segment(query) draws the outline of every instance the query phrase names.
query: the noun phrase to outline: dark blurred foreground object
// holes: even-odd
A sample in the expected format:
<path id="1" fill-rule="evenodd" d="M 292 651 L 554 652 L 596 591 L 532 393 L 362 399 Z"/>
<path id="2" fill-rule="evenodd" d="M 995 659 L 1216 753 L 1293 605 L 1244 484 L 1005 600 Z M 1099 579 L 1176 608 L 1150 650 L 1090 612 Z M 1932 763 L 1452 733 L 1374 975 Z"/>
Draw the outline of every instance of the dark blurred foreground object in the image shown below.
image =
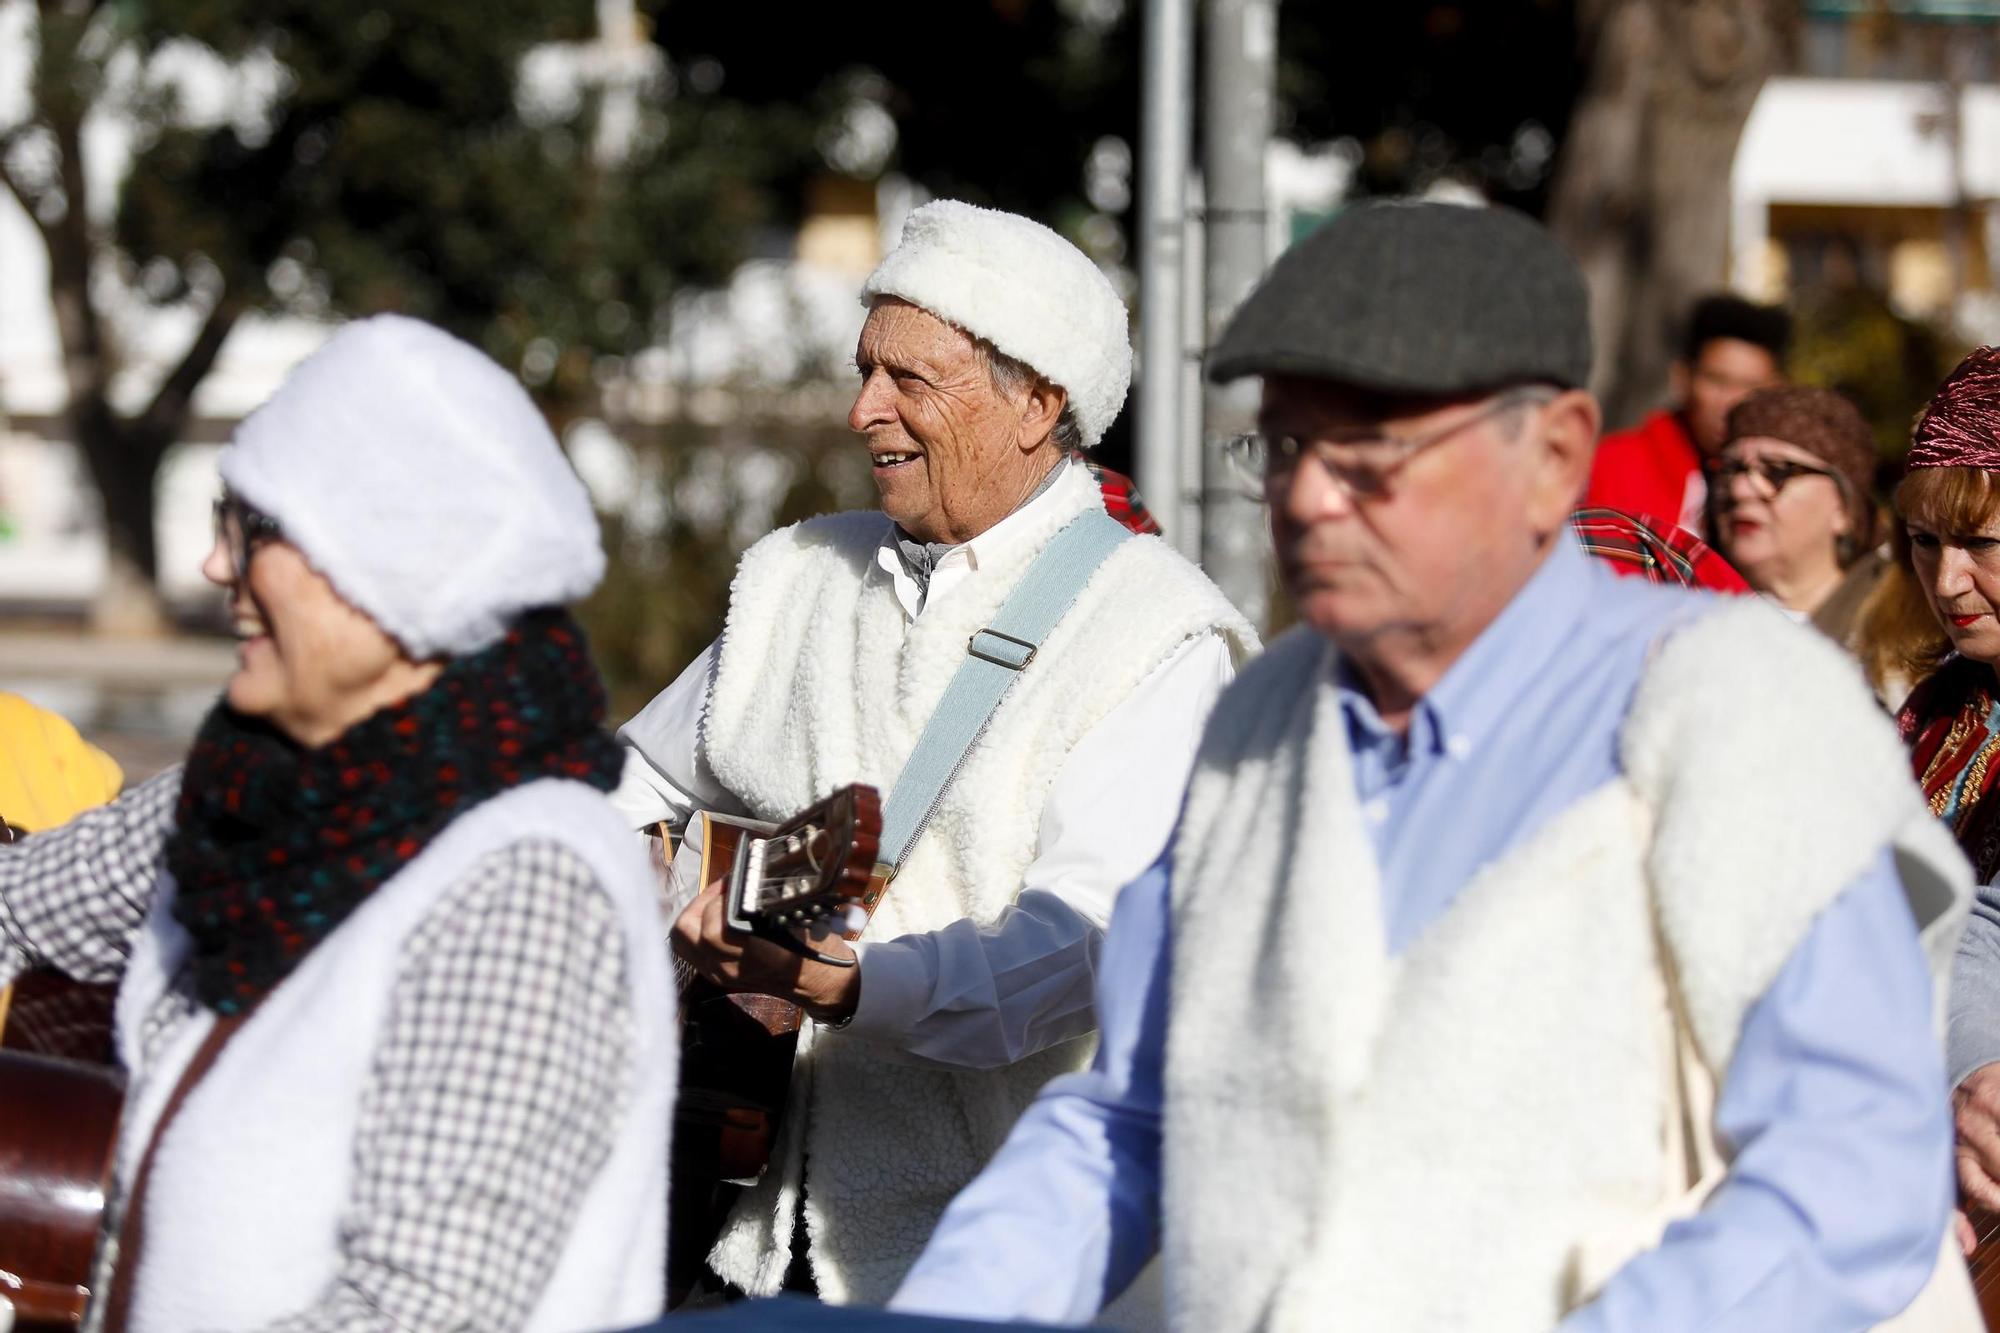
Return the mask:
<path id="1" fill-rule="evenodd" d="M 0 990 L 0 1221 L 0 1326 L 11 1316 L 16 1333 L 76 1328 L 89 1298 L 90 1269 L 123 1099 L 123 1079 L 111 1066 L 115 986 L 77 983 L 51 969 L 35 969 Z M 69 724 L 13 695 L 0 695 L 0 730 L 7 740 L 0 780 L 12 818 L 0 817 L 0 844 L 11 843 L 114 796 L 123 778 L 114 762 L 81 740 Z"/>
<path id="2" fill-rule="evenodd" d="M 726 1333 L 730 1330 L 760 1333 L 788 1333 L 792 1330 L 837 1330 L 841 1333 L 981 1333 L 998 1328 L 1045 1329 L 1059 1327 L 1050 1325 L 957 1320 L 898 1314 L 872 1309 L 832 1306 L 792 1297 L 745 1301 L 727 1309 L 693 1315 L 676 1315 L 628 1333 Z"/>
<path id="3" fill-rule="evenodd" d="M 77 1061 L 11 1053 L 0 1057 L 0 1121 L 7 1129 L 0 1143 L 0 1291 L 0 1324 L 11 1314 L 16 1333 L 79 1327 L 89 1296 L 90 1270 L 123 1100 L 123 1081 L 114 1070 Z"/>
<path id="4" fill-rule="evenodd" d="M 1981 1314 L 1989 1330 L 2000 1329 L 2000 1217 L 1974 1206 L 1968 1206 L 1966 1211 L 1978 1241 L 1977 1247 L 1968 1260 L 1968 1267 Z"/>
<path id="5" fill-rule="evenodd" d="M 1602 507 L 1585 507 L 1572 512 L 1571 528 L 1586 551 L 1620 575 L 1645 578 L 1650 582 L 1700 588 L 1723 593 L 1744 594 L 1751 591 L 1746 581 L 1726 560 L 1693 533 L 1683 528 Z"/>

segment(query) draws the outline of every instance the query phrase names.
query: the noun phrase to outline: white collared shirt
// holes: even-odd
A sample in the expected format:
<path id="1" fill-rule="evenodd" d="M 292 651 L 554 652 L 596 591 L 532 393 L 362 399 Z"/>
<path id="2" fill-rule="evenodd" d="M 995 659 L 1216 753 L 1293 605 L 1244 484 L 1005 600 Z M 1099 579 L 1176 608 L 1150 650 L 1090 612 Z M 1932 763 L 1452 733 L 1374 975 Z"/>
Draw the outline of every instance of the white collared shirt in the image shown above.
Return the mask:
<path id="1" fill-rule="evenodd" d="M 1037 852 L 1015 905 L 986 928 L 963 919 L 940 930 L 861 944 L 861 997 L 847 1036 L 880 1042 L 924 1063 L 971 1068 L 999 1067 L 1095 1028 L 1091 989 L 1097 949 L 1119 891 L 1156 860 L 1172 827 L 1206 717 L 1235 671 L 1229 648 L 1221 636 L 1207 633 L 1182 645 L 1075 745 L 1049 789 L 1040 822 Z M 720 646 L 712 644 L 643 711 L 644 726 L 620 729 L 628 753 L 623 778 L 610 800 L 638 828 L 663 820 L 678 825 L 697 809 L 742 810 L 715 778 L 701 750 L 699 726 Z M 909 622 L 951 595 L 978 566 L 1020 539 L 1021 519 L 1049 499 L 1047 492 L 938 560 L 926 590 L 910 575 L 889 535 L 875 557 Z"/>

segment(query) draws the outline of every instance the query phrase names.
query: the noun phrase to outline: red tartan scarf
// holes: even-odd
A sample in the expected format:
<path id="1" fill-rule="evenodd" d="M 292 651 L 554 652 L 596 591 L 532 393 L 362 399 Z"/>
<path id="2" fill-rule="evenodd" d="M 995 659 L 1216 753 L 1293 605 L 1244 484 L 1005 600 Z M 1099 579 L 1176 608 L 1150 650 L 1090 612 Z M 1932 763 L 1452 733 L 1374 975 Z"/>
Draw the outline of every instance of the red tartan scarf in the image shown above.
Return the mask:
<path id="1" fill-rule="evenodd" d="M 1679 527 L 1600 506 L 1575 509 L 1571 516 L 1571 528 L 1586 551 L 1622 575 L 1646 578 L 1650 582 L 1739 594 L 1751 592 L 1741 575 L 1696 535 Z"/>
<path id="2" fill-rule="evenodd" d="M 1912 768 L 1934 813 L 1944 818 L 1961 775 L 1966 775 L 1964 795 L 1950 818 L 1951 830 L 1983 882 L 1990 882 L 2000 867 L 2000 800 L 1988 799 L 2000 781 L 2000 737 L 1987 728 L 1994 702 L 1995 676 L 1991 667 L 1955 656 L 1917 686 L 1898 714 L 1898 729 L 1911 751 Z"/>
<path id="3" fill-rule="evenodd" d="M 1098 483 L 1106 512 L 1113 518 L 1133 532 L 1142 535 L 1161 535 L 1162 529 L 1150 513 L 1131 478 L 1087 459 L 1086 466 Z"/>

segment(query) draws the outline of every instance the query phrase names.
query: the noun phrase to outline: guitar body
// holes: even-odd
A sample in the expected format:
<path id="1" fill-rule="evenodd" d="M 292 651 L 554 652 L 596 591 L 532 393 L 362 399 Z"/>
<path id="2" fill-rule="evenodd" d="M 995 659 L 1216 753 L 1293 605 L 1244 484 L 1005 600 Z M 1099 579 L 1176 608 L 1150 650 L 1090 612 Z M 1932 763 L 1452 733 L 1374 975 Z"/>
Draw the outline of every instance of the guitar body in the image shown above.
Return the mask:
<path id="1" fill-rule="evenodd" d="M 755 1183 L 770 1165 L 783 1124 L 804 1013 L 799 1006 L 773 996 L 726 991 L 676 960 L 681 1028 L 679 1091 L 675 1109 L 670 1197 L 668 1308 L 683 1301 L 703 1276 L 709 1251 L 742 1187 Z M 781 827 L 709 813 L 697 814 L 678 857 L 662 829 L 656 868 L 664 876 L 667 900 L 678 907 L 700 892 L 722 893 L 732 913 L 793 925 L 821 910 L 851 905 L 871 913 L 887 883 L 874 864 L 881 826 L 880 800 L 874 789 L 855 785 Z M 858 937 L 858 927 L 841 932 L 849 940 Z M 756 889 L 769 885 L 761 906 Z"/>
<path id="2" fill-rule="evenodd" d="M 803 1013 L 798 1006 L 771 996 L 726 991 L 690 972 L 682 981 L 679 999 L 681 1025 L 680 1088 L 675 1117 L 676 1156 L 686 1154 L 719 1182 L 748 1185 L 760 1177 L 770 1160 L 781 1124 Z M 702 890 L 719 888 L 750 828 L 742 824 L 703 814 L 706 827 L 701 846 Z"/>
<path id="3" fill-rule="evenodd" d="M 29 973 L 0 995 L 0 1196 L 0 1297 L 13 1307 L 15 1330 L 67 1330 L 79 1326 L 89 1297 L 90 1272 L 123 1102 L 123 1079 L 109 1064 L 49 1054 L 48 1050 L 106 1053 L 110 1042 L 104 988 L 83 986 L 50 973 Z"/>
<path id="4" fill-rule="evenodd" d="M 1966 1210 L 1978 1240 L 1977 1247 L 1968 1260 L 1968 1267 L 1981 1315 L 1987 1329 L 2000 1333 L 2000 1216 L 1968 1204 Z"/>

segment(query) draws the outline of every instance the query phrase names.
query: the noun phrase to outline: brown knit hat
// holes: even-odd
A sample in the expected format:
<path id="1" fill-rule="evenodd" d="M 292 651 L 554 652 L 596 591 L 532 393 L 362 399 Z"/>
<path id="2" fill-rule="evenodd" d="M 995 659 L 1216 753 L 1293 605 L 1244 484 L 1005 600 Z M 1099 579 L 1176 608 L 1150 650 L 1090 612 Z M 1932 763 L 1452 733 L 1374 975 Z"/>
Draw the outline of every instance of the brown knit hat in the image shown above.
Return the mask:
<path id="1" fill-rule="evenodd" d="M 1856 542 L 1863 549 L 1872 543 L 1875 513 L 1872 491 L 1877 459 L 1876 446 L 1869 426 L 1848 398 L 1832 390 L 1798 386 L 1778 386 L 1756 391 L 1731 411 L 1727 419 L 1727 441 L 1756 437 L 1773 438 L 1815 455 L 1842 476 Z"/>

